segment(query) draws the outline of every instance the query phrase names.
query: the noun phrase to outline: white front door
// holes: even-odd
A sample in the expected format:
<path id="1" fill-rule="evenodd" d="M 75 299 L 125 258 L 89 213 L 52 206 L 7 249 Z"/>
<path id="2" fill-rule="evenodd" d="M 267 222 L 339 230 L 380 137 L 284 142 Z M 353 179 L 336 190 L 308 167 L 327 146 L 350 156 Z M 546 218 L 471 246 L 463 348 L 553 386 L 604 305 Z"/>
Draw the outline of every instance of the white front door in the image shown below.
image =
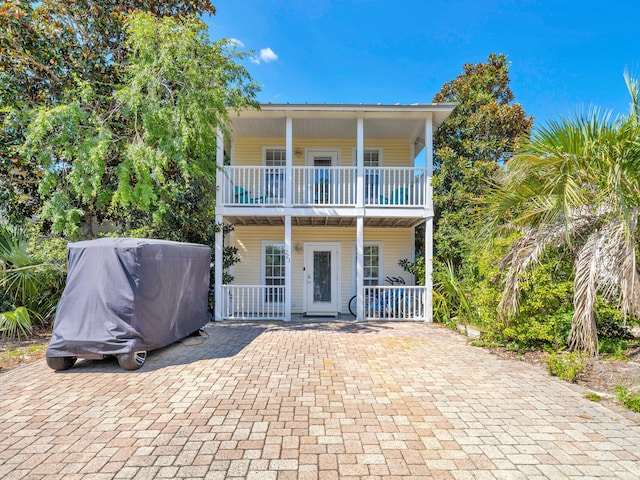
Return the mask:
<path id="1" fill-rule="evenodd" d="M 339 310 L 340 288 L 340 273 L 339 268 L 340 250 L 340 243 L 328 242 L 324 243 L 308 242 L 305 245 L 305 285 L 306 311 L 308 315 L 337 315 Z"/>

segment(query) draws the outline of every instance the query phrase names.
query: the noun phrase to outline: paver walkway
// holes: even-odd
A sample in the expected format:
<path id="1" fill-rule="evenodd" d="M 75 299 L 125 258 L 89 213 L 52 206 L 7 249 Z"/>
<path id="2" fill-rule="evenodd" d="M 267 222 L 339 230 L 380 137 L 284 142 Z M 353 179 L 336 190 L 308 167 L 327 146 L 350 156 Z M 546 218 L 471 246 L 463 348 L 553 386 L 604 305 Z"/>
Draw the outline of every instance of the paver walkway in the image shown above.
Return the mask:
<path id="1" fill-rule="evenodd" d="M 569 478 L 640 478 L 640 428 L 637 421 L 585 398 L 583 389 L 548 376 L 543 370 L 521 362 L 499 359 L 481 349 L 466 345 L 463 337 L 434 325 L 418 323 L 218 323 L 207 326 L 208 339 L 192 338 L 151 354 L 142 369 L 131 373 L 120 369 L 115 360 L 81 361 L 70 371 L 54 373 L 42 360 L 0 375 L 0 478 L 93 479 L 212 478 L 285 479 L 468 478 L 504 479 Z"/>

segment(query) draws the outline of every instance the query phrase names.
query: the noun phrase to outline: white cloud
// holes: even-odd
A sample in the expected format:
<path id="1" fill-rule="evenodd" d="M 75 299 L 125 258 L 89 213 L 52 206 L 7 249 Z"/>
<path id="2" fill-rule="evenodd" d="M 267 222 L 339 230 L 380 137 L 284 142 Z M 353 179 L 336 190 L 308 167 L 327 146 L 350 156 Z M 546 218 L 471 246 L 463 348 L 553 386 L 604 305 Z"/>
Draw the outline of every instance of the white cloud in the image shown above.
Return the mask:
<path id="1" fill-rule="evenodd" d="M 266 63 L 277 60 L 278 56 L 271 48 L 267 47 L 268 48 L 261 49 L 260 52 L 260 59 Z"/>
<path id="2" fill-rule="evenodd" d="M 255 56 L 249 59 L 252 63 L 259 64 L 262 62 L 267 63 L 277 60 L 278 56 L 271 48 L 267 47 L 260 50 L 259 56 Z"/>
<path id="3" fill-rule="evenodd" d="M 240 48 L 244 48 L 245 46 L 245 44 L 241 41 L 235 38 L 229 38 L 229 41 L 234 44 L 238 47 Z"/>

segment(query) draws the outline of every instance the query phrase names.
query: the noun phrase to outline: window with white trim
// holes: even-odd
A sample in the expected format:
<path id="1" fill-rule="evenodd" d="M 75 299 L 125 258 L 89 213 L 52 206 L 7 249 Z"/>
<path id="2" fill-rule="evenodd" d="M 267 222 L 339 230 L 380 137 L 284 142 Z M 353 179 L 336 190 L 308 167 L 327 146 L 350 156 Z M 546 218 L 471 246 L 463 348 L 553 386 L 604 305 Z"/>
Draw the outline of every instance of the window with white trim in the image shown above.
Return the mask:
<path id="1" fill-rule="evenodd" d="M 267 167 L 277 167 L 275 168 L 268 168 L 265 174 L 265 196 L 272 198 L 280 199 L 284 198 L 284 178 L 285 172 L 284 168 L 286 164 L 286 148 L 274 147 L 264 148 L 264 165 Z"/>
<path id="2" fill-rule="evenodd" d="M 377 241 L 375 242 L 368 242 L 364 244 L 363 257 L 363 277 L 364 285 L 382 285 L 383 271 L 383 242 Z M 352 290 L 355 294 L 356 284 L 356 267 L 357 257 L 356 243 L 352 242 Z"/>
<path id="3" fill-rule="evenodd" d="M 285 271 L 286 251 L 284 243 L 275 243 L 265 242 L 263 245 L 263 257 L 264 265 L 263 269 L 264 275 L 264 284 L 268 287 L 277 287 L 285 285 Z M 267 288 L 265 294 L 265 303 L 282 303 L 284 300 L 284 289 L 271 288 Z"/>
<path id="4" fill-rule="evenodd" d="M 378 244 L 364 245 L 364 254 L 363 273 L 364 285 L 380 285 L 380 248 Z"/>

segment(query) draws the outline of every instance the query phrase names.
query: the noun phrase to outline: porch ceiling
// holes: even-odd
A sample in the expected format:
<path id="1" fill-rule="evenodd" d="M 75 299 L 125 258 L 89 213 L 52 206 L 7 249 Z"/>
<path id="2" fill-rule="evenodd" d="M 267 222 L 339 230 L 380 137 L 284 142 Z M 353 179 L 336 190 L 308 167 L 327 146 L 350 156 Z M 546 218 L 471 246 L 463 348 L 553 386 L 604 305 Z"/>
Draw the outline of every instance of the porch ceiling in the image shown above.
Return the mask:
<path id="1" fill-rule="evenodd" d="M 292 105 L 264 104 L 259 111 L 250 110 L 242 111 L 238 117 L 231 114 L 233 134 L 237 137 L 285 138 L 286 118 L 292 117 L 293 138 L 355 138 L 357 134 L 357 118 L 361 115 L 364 119 L 364 132 L 365 138 L 405 139 L 414 142 L 424 142 L 425 117 L 430 111 L 433 115 L 434 131 L 446 119 L 455 107 L 455 104 L 376 105 Z"/>
<path id="2" fill-rule="evenodd" d="M 316 226 L 339 227 L 356 227 L 356 217 L 346 216 L 292 216 L 291 221 L 293 226 Z M 414 227 L 424 222 L 425 218 L 407 217 L 364 217 L 364 227 L 390 227 L 407 228 Z M 225 221 L 233 225 L 248 226 L 284 226 L 284 217 L 274 216 L 225 216 Z"/>

